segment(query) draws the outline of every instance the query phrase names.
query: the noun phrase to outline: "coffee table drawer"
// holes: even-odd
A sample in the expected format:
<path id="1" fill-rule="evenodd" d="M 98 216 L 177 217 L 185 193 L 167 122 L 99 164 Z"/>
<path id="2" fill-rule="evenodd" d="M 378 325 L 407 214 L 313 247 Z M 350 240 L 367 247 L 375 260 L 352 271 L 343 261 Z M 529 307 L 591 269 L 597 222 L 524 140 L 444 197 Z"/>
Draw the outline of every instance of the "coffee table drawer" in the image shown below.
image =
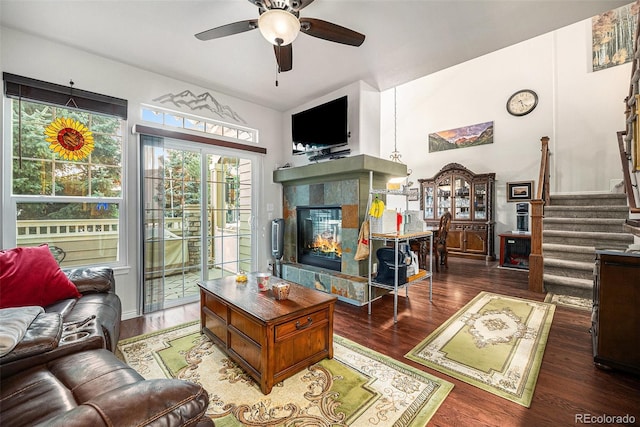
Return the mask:
<path id="1" fill-rule="evenodd" d="M 225 322 L 227 318 L 227 312 L 228 306 L 223 302 L 219 299 L 212 295 L 205 292 L 201 292 L 202 305 L 207 308 L 212 312 L 219 317 Z"/>
<path id="2" fill-rule="evenodd" d="M 308 329 L 317 327 L 327 323 L 329 318 L 329 309 L 324 309 L 307 315 L 303 315 L 285 323 L 275 326 L 275 340 L 277 341 L 287 339 L 292 335 Z"/>

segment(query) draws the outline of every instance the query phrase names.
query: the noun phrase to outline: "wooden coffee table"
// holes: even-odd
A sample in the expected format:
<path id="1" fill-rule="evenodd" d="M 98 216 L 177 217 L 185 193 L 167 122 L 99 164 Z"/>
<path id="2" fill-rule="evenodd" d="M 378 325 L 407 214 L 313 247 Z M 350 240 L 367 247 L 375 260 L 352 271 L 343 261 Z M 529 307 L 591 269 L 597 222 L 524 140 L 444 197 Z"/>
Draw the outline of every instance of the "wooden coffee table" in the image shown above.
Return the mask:
<path id="1" fill-rule="evenodd" d="M 199 283 L 201 300 L 201 330 L 216 343 L 259 384 L 262 392 L 267 395 L 275 384 L 325 358 L 333 358 L 333 316 L 336 297 L 289 282 L 291 287 L 288 300 L 276 301 L 271 291 L 259 291 L 255 274 L 249 274 L 247 283 L 237 283 L 234 276 Z M 271 282 L 284 280 L 272 277 Z"/>

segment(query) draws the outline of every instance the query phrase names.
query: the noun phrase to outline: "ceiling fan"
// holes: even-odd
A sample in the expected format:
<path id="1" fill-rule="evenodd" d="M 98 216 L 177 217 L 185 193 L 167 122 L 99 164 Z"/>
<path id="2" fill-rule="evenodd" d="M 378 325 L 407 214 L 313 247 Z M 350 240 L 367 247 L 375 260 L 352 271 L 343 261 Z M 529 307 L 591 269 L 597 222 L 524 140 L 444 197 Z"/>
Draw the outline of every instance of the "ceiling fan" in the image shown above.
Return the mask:
<path id="1" fill-rule="evenodd" d="M 248 0 L 258 8 L 260 18 L 241 21 L 217 27 L 195 34 L 196 38 L 205 41 L 253 30 L 257 28 L 268 41 L 274 45 L 274 50 L 278 66 L 278 73 L 292 70 L 292 43 L 300 31 L 314 37 L 338 43 L 355 46 L 359 46 L 364 42 L 365 36 L 353 30 L 319 19 L 299 17 L 300 11 L 315 0 Z"/>

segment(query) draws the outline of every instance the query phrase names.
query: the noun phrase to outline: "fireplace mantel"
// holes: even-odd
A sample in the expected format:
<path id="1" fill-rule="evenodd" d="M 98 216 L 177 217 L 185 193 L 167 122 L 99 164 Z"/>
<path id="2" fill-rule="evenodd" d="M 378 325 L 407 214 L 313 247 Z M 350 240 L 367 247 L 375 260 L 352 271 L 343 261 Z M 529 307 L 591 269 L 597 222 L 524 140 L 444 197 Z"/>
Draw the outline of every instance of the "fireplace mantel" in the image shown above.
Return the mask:
<path id="1" fill-rule="evenodd" d="M 360 225 L 365 218 L 369 192 L 369 173 L 373 171 L 373 188 L 384 188 L 390 178 L 407 176 L 407 167 L 403 164 L 367 155 L 358 155 L 350 157 L 296 167 L 279 169 L 273 172 L 273 181 L 283 185 L 284 251 L 282 274 L 285 279 L 309 287 L 335 294 L 342 300 L 359 305 L 367 303 L 369 299 L 366 275 L 368 271 L 368 260 L 358 261 L 354 259 L 356 250 Z M 342 254 L 339 272 L 300 263 L 297 257 L 297 206 L 341 206 L 341 242 Z M 379 293 L 371 296 L 376 297 Z"/>
<path id="2" fill-rule="evenodd" d="M 354 156 L 322 162 L 296 167 L 278 169 L 273 172 L 273 181 L 278 183 L 287 184 L 302 184 L 323 181 L 321 182 L 340 180 L 351 177 L 358 177 L 362 175 L 368 176 L 369 171 L 373 171 L 375 175 L 382 175 L 388 177 L 401 177 L 407 175 L 407 165 L 367 155 L 362 154 Z"/>

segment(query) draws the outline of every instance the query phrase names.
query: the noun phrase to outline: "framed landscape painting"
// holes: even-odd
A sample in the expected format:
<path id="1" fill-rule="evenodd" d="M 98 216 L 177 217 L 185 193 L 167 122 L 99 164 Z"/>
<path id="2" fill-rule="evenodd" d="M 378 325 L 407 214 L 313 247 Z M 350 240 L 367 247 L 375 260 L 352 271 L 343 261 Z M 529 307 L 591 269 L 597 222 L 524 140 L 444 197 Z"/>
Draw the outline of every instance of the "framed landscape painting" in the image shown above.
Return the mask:
<path id="1" fill-rule="evenodd" d="M 492 121 L 463 127 L 455 129 L 441 131 L 429 134 L 428 138 L 429 142 L 429 152 L 435 152 L 453 149 L 489 144 L 493 143 L 493 128 L 494 122 Z"/>
<path id="2" fill-rule="evenodd" d="M 627 5 L 617 8 L 596 16 L 592 18 L 592 70 L 597 71 L 630 62 L 633 58 L 634 38 L 636 31 L 638 11 L 640 7 L 640 2 L 636 1 Z"/>
<path id="3" fill-rule="evenodd" d="M 530 201 L 532 197 L 533 187 L 533 181 L 524 181 L 520 182 L 513 182 L 507 183 L 507 201 L 510 202 L 526 201 Z"/>

